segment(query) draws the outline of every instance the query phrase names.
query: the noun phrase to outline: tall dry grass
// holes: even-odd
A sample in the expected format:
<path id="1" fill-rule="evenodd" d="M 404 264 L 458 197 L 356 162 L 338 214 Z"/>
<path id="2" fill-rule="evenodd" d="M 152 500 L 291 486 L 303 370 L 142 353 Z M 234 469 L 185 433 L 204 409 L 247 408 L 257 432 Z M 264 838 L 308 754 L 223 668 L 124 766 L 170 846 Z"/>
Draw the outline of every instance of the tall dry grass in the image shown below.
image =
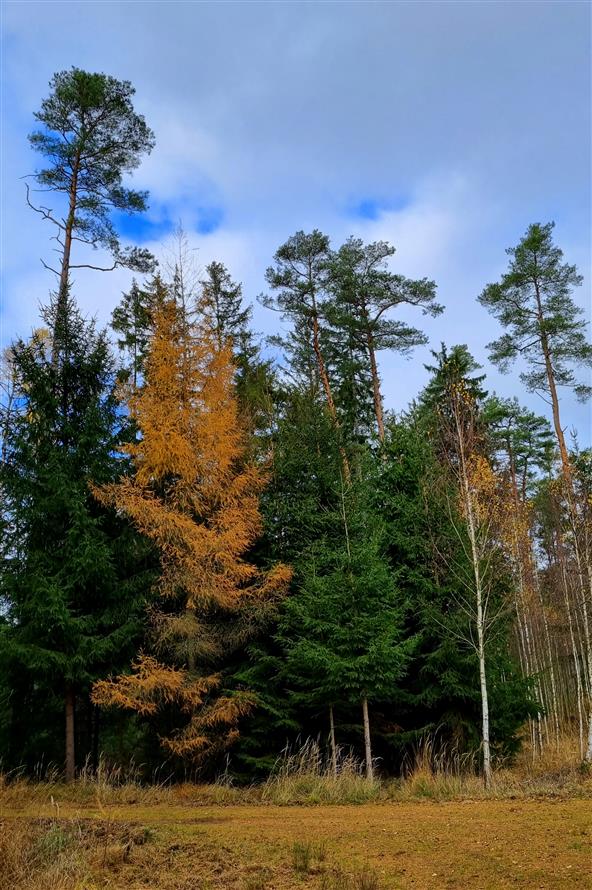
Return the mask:
<path id="1" fill-rule="evenodd" d="M 138 774 L 108 768 L 103 762 L 96 773 L 84 769 L 74 783 L 66 785 L 58 771 L 45 770 L 43 782 L 20 773 L 0 774 L 0 807 L 15 810 L 45 808 L 65 802 L 104 809 L 110 806 L 137 804 L 141 806 L 185 804 L 208 805 L 273 804 L 277 805 L 358 804 L 374 801 L 391 801 L 474 799 L 514 797 L 592 797 L 592 770 L 579 762 L 577 738 L 566 732 L 556 744 L 551 742 L 542 753 L 534 757 L 527 743 L 513 763 L 499 766 L 494 773 L 492 787 L 486 791 L 478 769 L 478 755 L 463 754 L 453 747 L 439 744 L 437 734 L 424 738 L 403 764 L 403 778 L 367 781 L 363 761 L 344 748 L 338 752 L 336 775 L 329 759 L 317 741 L 310 739 L 297 748 L 285 748 L 268 779 L 263 784 L 244 787 L 235 787 L 223 777 L 219 782 L 207 784 L 158 782 L 151 784 L 141 783 Z"/>
<path id="2" fill-rule="evenodd" d="M 278 759 L 270 776 L 260 788 L 260 799 L 264 802 L 280 805 L 305 804 L 356 804 L 379 799 L 383 792 L 384 785 L 378 780 L 366 780 L 363 762 L 349 751 L 338 749 L 336 771 L 316 740 L 308 739 L 298 748 L 286 747 Z"/>
<path id="3" fill-rule="evenodd" d="M 570 732 L 566 732 L 555 742 L 550 742 L 542 753 L 533 754 L 530 744 L 526 743 L 513 761 L 500 765 L 494 770 L 491 788 L 486 789 L 479 773 L 479 753 L 463 754 L 452 746 L 438 746 L 437 736 L 429 736 L 422 740 L 405 766 L 403 781 L 394 790 L 393 799 L 408 800 L 427 798 L 435 800 L 548 797 L 592 797 L 592 771 L 579 760 L 579 740 Z"/>
<path id="4" fill-rule="evenodd" d="M 65 784 L 63 774 L 57 767 L 51 766 L 34 771 L 33 775 L 28 777 L 22 769 L 9 772 L 0 772 L 0 806 L 21 806 L 65 801 L 86 804 L 97 804 L 102 807 L 110 805 L 142 803 L 147 805 L 168 802 L 174 795 L 173 787 L 167 779 L 147 784 L 140 780 L 141 770 L 133 766 L 124 769 L 110 766 L 101 758 L 97 770 L 91 770 L 88 763 L 81 769 L 74 783 Z"/>

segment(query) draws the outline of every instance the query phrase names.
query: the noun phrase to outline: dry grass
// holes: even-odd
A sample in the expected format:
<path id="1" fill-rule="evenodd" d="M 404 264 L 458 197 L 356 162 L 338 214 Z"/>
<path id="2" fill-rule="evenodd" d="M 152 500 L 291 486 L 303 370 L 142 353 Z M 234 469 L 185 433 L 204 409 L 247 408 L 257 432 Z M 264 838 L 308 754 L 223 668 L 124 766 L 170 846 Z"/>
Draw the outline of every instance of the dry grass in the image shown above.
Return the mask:
<path id="1" fill-rule="evenodd" d="M 144 844 L 149 838 L 149 832 L 133 825 L 114 821 L 73 818 L 61 819 L 57 815 L 46 818 L 0 820 L 0 886 L 14 890 L 40 890 L 45 887 L 54 890 L 79 890 L 94 887 L 94 874 L 111 870 L 128 861 L 134 847 Z"/>
<path id="2" fill-rule="evenodd" d="M 431 740 L 419 746 L 401 781 L 367 782 L 358 761 L 341 751 L 336 776 L 314 743 L 283 753 L 272 776 L 262 785 L 239 790 L 225 782 L 209 785 L 182 784 L 145 786 L 132 777 L 102 768 L 95 777 L 84 771 L 76 783 L 66 786 L 55 773 L 40 784 L 20 775 L 0 776 L 0 888 L 14 890 L 255 890 L 373 890 L 467 888 L 586 888 L 592 886 L 592 819 L 588 799 L 592 797 L 592 772 L 578 765 L 577 742 L 567 736 L 536 759 L 526 748 L 512 767 L 496 771 L 493 788 L 486 792 L 471 760 L 436 748 Z"/>
<path id="3" fill-rule="evenodd" d="M 103 763 L 95 775 L 84 769 L 74 784 L 66 785 L 57 771 L 46 773 L 43 782 L 35 781 L 20 774 L 0 774 L 0 806 L 44 805 L 76 802 L 83 807 L 138 806 L 191 804 L 204 806 L 257 805 L 297 806 L 302 805 L 345 805 L 384 801 L 513 799 L 545 797 L 562 799 L 577 798 L 592 798 L 592 769 L 578 761 L 578 739 L 566 733 L 557 744 L 549 744 L 541 756 L 534 757 L 527 745 L 513 765 L 496 769 L 491 789 L 486 789 L 477 771 L 474 757 L 459 754 L 453 750 L 437 748 L 431 738 L 423 741 L 405 765 L 404 776 L 401 780 L 368 781 L 365 777 L 362 763 L 348 752 L 340 750 L 336 775 L 316 742 L 310 740 L 296 750 L 286 749 L 278 760 L 272 773 L 264 784 L 240 788 L 223 781 L 216 783 L 144 784 L 133 774 L 107 769 Z"/>
<path id="4" fill-rule="evenodd" d="M 340 749 L 337 753 L 337 771 L 334 772 L 332 765 L 323 754 L 318 743 L 313 740 L 309 740 L 297 749 L 286 748 L 278 760 L 272 773 L 259 790 L 261 802 L 279 805 L 358 804 L 376 800 L 386 796 L 385 792 L 386 786 L 378 780 L 368 781 L 364 774 L 363 763 L 349 752 Z"/>
<path id="5" fill-rule="evenodd" d="M 15 890 L 213 890 L 397 890 L 450 890 L 454 888 L 568 890 L 584 890 L 592 885 L 592 821 L 587 800 L 479 800 L 436 803 L 432 801 L 317 807 L 236 806 L 152 805 L 114 805 L 107 813 L 86 808 L 82 817 L 79 803 L 63 804 L 59 814 L 13 809 L 0 820 L 0 887 Z"/>

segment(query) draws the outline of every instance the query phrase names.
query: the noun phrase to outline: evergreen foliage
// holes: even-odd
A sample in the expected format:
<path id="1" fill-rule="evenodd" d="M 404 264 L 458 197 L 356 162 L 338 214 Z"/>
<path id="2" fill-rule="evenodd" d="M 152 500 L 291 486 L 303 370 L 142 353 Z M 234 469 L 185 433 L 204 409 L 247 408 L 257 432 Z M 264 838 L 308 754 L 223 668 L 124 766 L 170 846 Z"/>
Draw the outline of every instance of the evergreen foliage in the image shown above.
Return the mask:
<path id="1" fill-rule="evenodd" d="M 113 256 L 114 265 L 123 265 L 141 272 L 149 271 L 154 260 L 146 249 L 134 248 L 122 249 L 111 216 L 112 212 L 137 213 L 146 210 L 147 193 L 125 187 L 122 182 L 123 174 L 131 172 L 139 166 L 142 155 L 151 151 L 154 145 L 154 136 L 143 117 L 133 110 L 132 99 L 135 91 L 129 81 L 120 81 L 108 75 L 88 72 L 73 67 L 69 70 L 56 73 L 50 83 L 51 92 L 34 116 L 41 126 L 28 137 L 33 149 L 49 160 L 49 165 L 35 173 L 35 182 L 44 189 L 62 193 L 69 203 L 69 217 L 61 227 L 65 237 L 64 250 L 68 250 L 68 239 L 74 237 L 94 247 L 103 247 Z M 70 265 L 68 253 L 66 273 L 82 264 Z M 60 292 L 68 282 L 67 277 L 60 285 Z"/>
<path id="2" fill-rule="evenodd" d="M 390 270 L 394 247 L 352 236 L 335 249 L 320 230 L 298 231 L 279 247 L 265 276 L 269 291 L 260 301 L 290 326 L 286 335 L 269 338 L 277 360 L 266 359 L 240 285 L 217 259 L 198 272 L 182 227 L 166 274 L 133 284 L 111 316 L 121 367 L 114 360 L 107 335 L 82 317 L 71 295 L 70 270 L 93 266 L 84 250 L 106 249 L 113 265 L 149 272 L 155 263 L 146 249 L 120 247 L 116 214 L 143 212 L 148 196 L 123 184 L 155 144 L 151 130 L 133 108 L 131 83 L 74 68 L 55 74 L 29 140 L 47 164 L 33 176 L 37 187 L 61 195 L 65 215 L 33 207 L 57 228 L 59 286 L 39 330 L 3 353 L 1 389 L 0 744 L 4 764 L 32 769 L 40 762 L 65 760 L 67 780 L 87 758 L 96 766 L 101 752 L 121 764 L 139 751 L 149 773 L 166 759 L 176 777 L 195 767 L 212 777 L 221 767 L 244 782 L 265 776 L 284 747 L 317 738 L 337 773 L 337 744 L 363 756 L 370 779 L 377 759 L 384 774 L 398 774 L 421 739 L 480 764 L 487 785 L 494 762 L 515 752 L 528 729 L 534 753 L 559 736 L 561 726 L 577 727 L 582 758 L 592 759 L 590 579 L 592 575 L 591 452 L 566 443 L 558 393 L 563 386 L 585 399 L 592 391 L 576 370 L 592 366 L 584 319 L 572 296 L 583 279 L 553 242 L 553 225 L 532 224 L 510 256 L 509 270 L 478 297 L 505 330 L 490 346 L 491 359 L 503 372 L 521 361 L 525 388 L 549 397 L 554 427 L 514 398 L 487 397 L 485 373 L 466 345 L 440 346 L 427 366 L 431 379 L 406 414 L 384 412 L 379 356 L 384 350 L 408 355 L 428 337 L 406 321 L 405 308 L 437 317 L 436 284 L 427 278 L 409 279 Z M 81 241 L 83 255 L 72 262 L 72 248 Z"/>
<path id="3" fill-rule="evenodd" d="M 72 708 L 87 708 L 92 682 L 125 661 L 139 636 L 149 565 L 147 547 L 116 513 L 99 505 L 90 492 L 90 482 L 101 484 L 113 481 L 126 467 L 114 454 L 123 426 L 114 395 L 113 365 L 105 335 L 96 331 L 93 324 L 84 321 L 71 299 L 56 325 L 56 301 L 44 317 L 59 339 L 60 364 L 50 362 L 51 345 L 45 331 L 36 332 L 28 342 L 19 341 L 11 348 L 17 383 L 17 411 L 13 413 L 5 437 L 1 481 L 7 524 L 0 580 L 4 619 L 0 649 L 4 669 L 12 679 L 10 760 L 32 763 L 41 748 L 46 757 L 63 758 L 62 734 L 46 736 L 65 700 L 70 695 Z M 88 750 L 76 758 L 80 764 Z"/>

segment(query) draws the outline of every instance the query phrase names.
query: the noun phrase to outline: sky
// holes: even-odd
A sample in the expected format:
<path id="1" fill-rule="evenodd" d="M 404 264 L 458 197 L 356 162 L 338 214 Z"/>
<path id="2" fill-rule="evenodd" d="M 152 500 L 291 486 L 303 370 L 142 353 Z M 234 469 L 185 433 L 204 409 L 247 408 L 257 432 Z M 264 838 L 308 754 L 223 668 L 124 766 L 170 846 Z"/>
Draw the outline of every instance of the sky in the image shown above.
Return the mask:
<path id="1" fill-rule="evenodd" d="M 181 220 L 200 268 L 214 259 L 224 262 L 254 306 L 254 327 L 265 335 L 279 330 L 282 320 L 255 300 L 265 289 L 264 273 L 278 246 L 297 230 L 321 229 L 336 248 L 349 236 L 388 241 L 396 247 L 391 270 L 410 277 L 435 279 L 446 312 L 434 320 L 407 309 L 398 316 L 422 328 L 431 341 L 408 358 L 382 352 L 380 362 L 386 408 L 402 411 L 428 380 L 424 365 L 440 343 L 466 343 L 487 373 L 488 388 L 548 415 L 550 410 L 539 395 L 526 393 L 518 378 L 519 369 L 502 376 L 487 362 L 487 344 L 501 333 L 498 324 L 476 300 L 486 284 L 498 280 L 507 267 L 506 248 L 517 243 L 530 223 L 555 221 L 555 240 L 585 278 L 573 297 L 591 318 L 591 6 L 587 1 L 463 2 L 274 2 L 123 2 L 14 2 L 2 0 L 1 331 L 3 346 L 38 325 L 39 309 L 55 282 L 39 261 L 52 262 L 49 226 L 26 207 L 23 177 L 40 166 L 26 139 L 53 73 L 74 66 L 130 80 L 136 88 L 134 103 L 156 134 L 156 148 L 134 174 L 133 185 L 150 191 L 150 208 L 144 221 L 124 220 L 121 234 L 163 256 L 173 230 Z M 132 278 L 126 270 L 110 273 L 78 272 L 73 289 L 84 311 L 104 324 Z M 587 445 L 592 441 L 590 407 L 562 393 L 563 423 Z"/>

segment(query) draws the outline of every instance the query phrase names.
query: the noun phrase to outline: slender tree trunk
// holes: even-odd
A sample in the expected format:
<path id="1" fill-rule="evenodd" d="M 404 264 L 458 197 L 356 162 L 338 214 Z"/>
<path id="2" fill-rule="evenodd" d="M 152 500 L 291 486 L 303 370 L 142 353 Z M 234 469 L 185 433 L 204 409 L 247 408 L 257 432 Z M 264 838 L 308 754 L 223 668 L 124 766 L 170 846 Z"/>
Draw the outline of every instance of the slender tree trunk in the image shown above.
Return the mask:
<path id="1" fill-rule="evenodd" d="M 384 443 L 385 437 L 384 420 L 382 398 L 380 387 L 380 380 L 377 366 L 374 339 L 371 328 L 367 329 L 367 338 L 368 350 L 370 361 L 373 391 L 374 406 L 377 424 L 379 438 L 381 443 Z"/>
<path id="2" fill-rule="evenodd" d="M 549 628 L 546 610 L 542 595 L 536 566 L 531 554 L 532 572 L 542 616 L 545 644 L 549 668 L 549 675 L 551 687 L 551 695 L 553 708 L 552 713 L 556 744 L 558 744 L 559 738 L 559 727 L 558 704 L 557 686 L 555 674 L 554 661 Z"/>
<path id="3" fill-rule="evenodd" d="M 583 690 L 581 678 L 580 658 L 577 649 L 573 623 L 571 606 L 569 596 L 569 587 L 564 562 L 564 557 L 562 551 L 560 553 L 562 577 L 566 610 L 568 621 L 576 681 L 576 694 L 578 714 L 578 721 L 580 752 L 580 756 L 584 757 L 583 707 Z"/>
<path id="4" fill-rule="evenodd" d="M 315 299 L 313 295 L 313 313 L 312 317 L 313 329 L 313 338 L 312 343 L 317 363 L 319 375 L 325 394 L 330 415 L 339 436 L 340 432 L 340 425 L 326 367 L 320 346 L 320 337 L 317 308 Z M 351 471 L 346 452 L 340 442 L 339 449 L 343 467 L 345 479 L 349 483 L 351 479 Z"/>
<path id="5" fill-rule="evenodd" d="M 478 646 L 479 668 L 481 699 L 482 703 L 482 721 L 483 755 L 484 780 L 486 789 L 490 787 L 492 778 L 490 744 L 489 708 L 488 701 L 488 692 L 485 667 L 484 622 L 482 604 L 482 597 L 479 592 L 477 599 L 477 624 Z"/>
<path id="6" fill-rule="evenodd" d="M 100 709 L 95 705 L 91 703 L 92 723 L 92 743 L 91 752 L 93 773 L 96 775 L 99 765 L 99 756 L 100 716 Z"/>
<path id="7" fill-rule="evenodd" d="M 365 696 L 362 700 L 362 706 L 364 733 L 366 777 L 370 782 L 374 779 L 373 772 L 370 726 L 369 719 L 367 698 Z"/>
<path id="8" fill-rule="evenodd" d="M 67 684 L 65 692 L 65 773 L 67 782 L 72 782 L 75 777 L 75 693 L 72 684 Z"/>
<path id="9" fill-rule="evenodd" d="M 330 734 L 330 742 L 331 754 L 332 770 L 334 777 L 337 777 L 337 755 L 335 735 L 334 716 L 333 705 L 330 705 L 329 710 Z"/>
<path id="10" fill-rule="evenodd" d="M 582 599 L 581 605 L 584 621 L 586 652 L 586 656 L 584 664 L 584 676 L 588 684 L 588 696 L 590 700 L 588 722 L 588 737 L 585 758 L 586 762 L 592 762 L 592 650 L 586 600 L 588 595 L 582 569 L 581 556 L 579 551 L 577 514 L 571 465 L 560 420 L 559 402 L 549 346 L 547 334 L 544 328 L 544 318 L 538 280 L 534 280 L 537 304 L 541 345 L 544 357 L 546 373 L 551 397 L 554 428 L 558 442 L 567 493 L 568 509 L 574 536 L 574 549 L 577 562 Z"/>
<path id="11" fill-rule="evenodd" d="M 485 664 L 485 643 L 486 617 L 484 609 L 484 597 L 477 537 L 474 506 L 469 483 L 463 433 L 457 419 L 460 466 L 462 493 L 465 505 L 471 552 L 471 557 L 475 586 L 477 638 L 477 650 L 479 665 L 480 688 L 482 708 L 482 734 L 484 779 L 485 787 L 490 788 L 492 779 L 491 762 L 488 691 Z"/>
<path id="12" fill-rule="evenodd" d="M 51 357 L 52 365 L 56 368 L 59 351 L 56 347 L 55 336 L 55 327 L 66 311 L 69 280 L 71 251 L 77 204 L 77 195 L 80 160 L 80 152 L 73 158 L 72 175 L 69 194 L 69 204 L 68 215 L 65 221 L 64 237 L 56 313 L 56 319 L 54 323 L 54 335 L 52 339 L 52 352 Z"/>

